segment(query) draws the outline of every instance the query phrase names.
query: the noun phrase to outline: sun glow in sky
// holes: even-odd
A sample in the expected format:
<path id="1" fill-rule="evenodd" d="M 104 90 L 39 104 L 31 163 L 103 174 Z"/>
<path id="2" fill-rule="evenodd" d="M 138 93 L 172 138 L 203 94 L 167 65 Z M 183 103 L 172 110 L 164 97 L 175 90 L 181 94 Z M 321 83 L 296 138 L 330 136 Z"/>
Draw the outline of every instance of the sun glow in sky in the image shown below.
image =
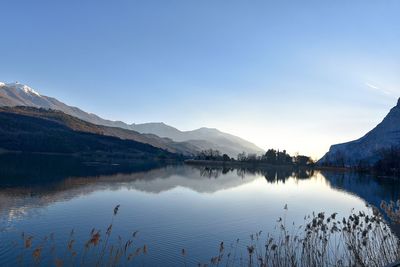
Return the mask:
<path id="1" fill-rule="evenodd" d="M 334 143 L 347 141 L 360 137 L 381 121 L 400 95 L 400 1 L 394 1 L 207 1 L 149 1 L 1 1 L 0 81 L 17 81 L 27 84 L 43 94 L 55 97 L 62 101 L 106 118 L 133 123 L 161 121 L 185 131 L 203 126 L 216 128 L 245 138 L 264 148 L 278 148 L 319 157 Z"/>

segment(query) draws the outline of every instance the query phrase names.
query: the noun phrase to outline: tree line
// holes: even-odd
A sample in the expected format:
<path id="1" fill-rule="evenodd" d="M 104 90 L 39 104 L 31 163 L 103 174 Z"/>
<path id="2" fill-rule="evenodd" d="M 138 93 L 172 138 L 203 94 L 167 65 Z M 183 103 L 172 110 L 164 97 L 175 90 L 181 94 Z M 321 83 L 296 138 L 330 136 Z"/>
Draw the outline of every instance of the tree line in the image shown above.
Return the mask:
<path id="1" fill-rule="evenodd" d="M 268 149 L 265 154 L 259 155 L 253 153 L 249 153 L 243 152 L 238 154 L 236 158 L 230 157 L 226 153 L 222 154 L 219 150 L 207 149 L 199 152 L 195 158 L 197 160 L 232 162 L 260 163 L 264 163 L 272 165 L 288 165 L 309 166 L 314 164 L 314 161 L 308 156 L 296 154 L 297 155 L 292 156 L 285 151 L 287 150 L 282 150 Z"/>

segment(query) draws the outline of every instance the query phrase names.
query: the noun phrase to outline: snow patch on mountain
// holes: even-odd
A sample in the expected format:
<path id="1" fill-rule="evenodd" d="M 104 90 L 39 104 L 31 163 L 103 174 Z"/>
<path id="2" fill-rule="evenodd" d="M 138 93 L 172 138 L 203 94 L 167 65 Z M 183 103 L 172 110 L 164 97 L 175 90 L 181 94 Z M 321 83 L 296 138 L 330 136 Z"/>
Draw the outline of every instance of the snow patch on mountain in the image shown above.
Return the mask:
<path id="1" fill-rule="evenodd" d="M 31 94 L 35 95 L 39 97 L 41 97 L 41 95 L 36 91 L 32 88 L 26 85 L 16 82 L 14 83 L 0 83 L 0 86 L 3 86 L 15 88 L 26 93 L 27 94 Z"/>

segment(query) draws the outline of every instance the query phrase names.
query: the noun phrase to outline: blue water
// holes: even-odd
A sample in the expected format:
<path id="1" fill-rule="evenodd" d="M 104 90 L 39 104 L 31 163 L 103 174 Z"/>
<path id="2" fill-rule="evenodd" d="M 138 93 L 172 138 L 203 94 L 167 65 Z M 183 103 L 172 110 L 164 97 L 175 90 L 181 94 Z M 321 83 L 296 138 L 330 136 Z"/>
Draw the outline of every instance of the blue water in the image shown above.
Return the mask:
<path id="1" fill-rule="evenodd" d="M 380 179 L 365 175 L 315 172 L 301 175 L 275 172 L 247 172 L 235 170 L 214 170 L 197 167 L 180 165 L 163 167 L 149 170 L 122 174 L 70 176 L 41 183 L 32 183 L 32 178 L 27 182 L 22 178 L 16 183 L 12 183 L 6 176 L 0 183 L 0 266 L 13 266 L 18 264 L 18 258 L 23 250 L 21 234 L 34 236 L 33 247 L 41 246 L 46 235 L 50 240 L 50 234 L 54 233 L 55 255 L 64 256 L 70 231 L 74 229 L 75 249 L 81 252 L 92 228 L 102 229 L 103 234 L 112 220 L 114 207 L 119 203 L 120 207 L 118 214 L 114 218 L 111 242 L 118 242 L 118 234 L 124 239 L 130 237 L 134 231 L 139 231 L 134 240 L 134 245 L 140 247 L 146 244 L 148 250 L 146 255 L 139 256 L 135 261 L 138 265 L 153 266 L 183 266 L 185 261 L 188 266 L 195 265 L 199 262 L 209 262 L 210 258 L 217 255 L 220 242 L 224 241 L 227 247 L 240 238 L 239 249 L 244 249 L 250 240 L 250 234 L 260 231 L 273 233 L 278 217 L 284 217 L 287 222 L 293 222 L 297 225 L 303 224 L 305 215 L 322 211 L 328 213 L 339 212 L 339 217 L 348 215 L 352 209 L 369 211 L 365 204 L 379 205 L 381 200 L 399 199 L 399 183 Z M 44 252 L 40 265 L 54 265 L 54 259 Z M 31 254 L 32 249 L 24 254 L 24 262 L 28 265 L 34 264 Z M 182 257 L 182 249 L 185 249 L 186 256 Z M 284 205 L 288 205 L 288 210 L 284 210 Z"/>

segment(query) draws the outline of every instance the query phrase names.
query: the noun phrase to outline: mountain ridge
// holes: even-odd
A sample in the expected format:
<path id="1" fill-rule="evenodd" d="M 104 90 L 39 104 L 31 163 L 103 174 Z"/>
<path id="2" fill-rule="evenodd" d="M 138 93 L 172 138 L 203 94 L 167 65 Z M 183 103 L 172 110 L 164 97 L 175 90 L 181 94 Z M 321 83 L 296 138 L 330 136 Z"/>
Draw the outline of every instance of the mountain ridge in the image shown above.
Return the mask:
<path id="1" fill-rule="evenodd" d="M 179 142 L 188 142 L 193 144 L 203 150 L 212 148 L 217 149 L 224 153 L 226 153 L 232 157 L 236 157 L 239 153 L 243 152 L 259 154 L 265 152 L 252 143 L 231 134 L 222 132 L 215 128 L 202 127 L 194 130 L 186 131 L 181 131 L 176 128 L 163 123 L 144 123 L 142 124 L 133 124 L 133 130 L 143 133 L 152 133 L 162 137 L 166 137 Z"/>
<path id="2" fill-rule="evenodd" d="M 25 106 L 18 106 L 14 107 L 0 107 L 0 112 L 3 112 L 17 114 L 53 121 L 65 125 L 75 131 L 90 133 L 113 137 L 116 137 L 122 140 L 130 140 L 146 144 L 166 150 L 172 153 L 181 154 L 188 156 L 193 154 L 197 148 L 192 147 L 191 145 L 184 142 L 177 142 L 164 138 L 160 138 L 157 136 L 149 134 L 141 134 L 132 130 L 129 130 L 121 128 L 101 125 L 96 125 L 65 113 L 59 110 L 48 109 Z"/>
<path id="3" fill-rule="evenodd" d="M 187 146 L 191 146 L 192 152 L 208 149 L 219 149 L 222 153 L 226 153 L 232 157 L 236 157 L 238 153 L 244 152 L 249 153 L 262 153 L 265 151 L 252 143 L 239 137 L 223 132 L 213 128 L 208 128 L 204 127 L 190 131 L 181 131 L 176 128 L 163 123 L 154 123 L 154 122 L 138 124 L 128 124 L 121 121 L 115 121 L 104 119 L 95 114 L 86 112 L 77 107 L 70 106 L 52 97 L 42 95 L 28 86 L 15 82 L 17 83 L 0 83 L 0 106 L 27 106 L 50 109 L 59 110 L 67 114 L 88 122 L 99 125 L 121 128 L 138 132 L 142 134 L 150 134 L 155 135 L 163 139 L 168 138 L 177 143 L 181 142 L 185 142 Z"/>
<path id="4" fill-rule="evenodd" d="M 181 156 L 163 149 L 138 141 L 127 139 L 122 139 L 116 136 L 104 134 L 102 126 L 95 125 L 64 113 L 60 111 L 30 107 L 0 107 L 0 148 L 8 152 L 16 152 L 63 155 L 70 155 L 81 158 L 90 162 L 103 162 L 107 164 L 128 164 L 150 161 L 181 160 Z"/>
<path id="5" fill-rule="evenodd" d="M 321 165 L 339 165 L 348 166 L 371 165 L 380 159 L 380 152 L 383 150 L 400 146 L 400 97 L 395 105 L 379 124 L 360 138 L 355 140 L 343 143 L 332 145 L 329 150 L 317 163 Z"/>

